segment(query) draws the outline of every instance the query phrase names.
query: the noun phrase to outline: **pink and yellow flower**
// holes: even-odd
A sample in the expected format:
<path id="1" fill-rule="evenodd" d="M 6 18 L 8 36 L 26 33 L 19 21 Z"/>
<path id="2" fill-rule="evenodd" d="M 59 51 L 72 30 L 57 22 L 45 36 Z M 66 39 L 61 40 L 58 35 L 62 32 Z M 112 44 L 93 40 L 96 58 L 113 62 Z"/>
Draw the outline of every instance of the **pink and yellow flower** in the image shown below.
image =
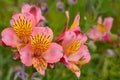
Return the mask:
<path id="1" fill-rule="evenodd" d="M 5 28 L 2 32 L 2 39 L 3 43 L 7 46 L 10 46 L 14 48 L 20 48 L 20 46 L 22 46 L 28 43 L 30 39 L 31 34 L 34 26 L 34 19 L 32 15 L 28 13 L 22 13 L 24 14 L 20 13 L 19 14 L 15 14 L 12 18 L 12 20 L 10 22 L 12 27 L 8 28 Z"/>
<path id="2" fill-rule="evenodd" d="M 42 75 L 46 74 L 45 73 L 45 69 L 46 71 L 47 66 L 49 63 L 52 64 L 57 62 L 61 60 L 60 59 L 63 55 L 63 51 L 62 47 L 58 44 L 54 42 L 51 42 L 53 38 L 53 34 L 52 30 L 48 27 L 35 27 L 35 29 L 33 29 L 33 31 L 30 43 L 26 46 L 22 48 L 19 50 L 20 56 L 22 63 L 26 65 L 26 66 L 30 66 L 33 65 L 38 72 Z"/>
<path id="3" fill-rule="evenodd" d="M 90 38 L 95 41 L 101 40 L 108 41 L 108 42 L 113 43 L 113 41 L 110 35 L 110 31 L 112 27 L 113 19 L 112 17 L 108 17 L 104 19 L 104 22 L 102 22 L 102 17 L 99 17 L 98 20 L 98 24 L 94 26 L 93 27 L 87 34 L 89 38 Z"/>
<path id="4" fill-rule="evenodd" d="M 74 73 L 75 73 L 75 74 L 79 79 L 80 75 L 80 70 L 77 65 L 83 66 L 82 65 L 89 62 L 90 60 L 90 55 L 87 47 L 84 43 L 86 42 L 87 38 L 81 31 L 79 27 L 80 14 L 77 14 L 74 21 L 72 25 L 68 30 L 67 27 L 68 29 L 68 25 L 69 17 L 68 12 L 66 12 L 67 20 L 67 25 L 62 33 L 58 38 L 56 41 L 62 45 L 64 52 L 63 52 L 64 54 L 62 59 L 61 60 L 62 63 Z"/>

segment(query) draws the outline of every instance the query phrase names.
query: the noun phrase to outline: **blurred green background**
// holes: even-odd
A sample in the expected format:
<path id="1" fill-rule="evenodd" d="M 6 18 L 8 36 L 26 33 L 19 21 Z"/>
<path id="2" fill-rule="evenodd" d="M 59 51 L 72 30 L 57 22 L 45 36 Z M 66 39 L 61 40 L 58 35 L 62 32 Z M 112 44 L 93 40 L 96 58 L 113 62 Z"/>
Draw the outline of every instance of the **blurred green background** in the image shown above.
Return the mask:
<path id="1" fill-rule="evenodd" d="M 120 0 L 78 0 L 76 4 L 74 5 L 68 5 L 67 0 L 62 0 L 65 10 L 68 10 L 70 14 L 70 19 L 69 26 L 71 25 L 77 13 L 80 13 L 80 18 L 81 16 L 80 22 L 80 26 L 83 32 L 85 32 L 92 28 L 91 27 L 97 23 L 97 20 L 98 16 L 102 16 L 104 18 L 110 16 L 112 16 L 114 19 L 112 30 L 111 32 L 113 36 L 113 38 L 115 41 L 117 46 L 110 44 L 106 42 L 102 42 L 102 41 L 95 43 L 96 44 L 93 43 L 89 45 L 90 55 L 91 53 L 91 59 L 90 63 L 83 65 L 83 67 L 81 69 L 81 75 L 80 79 L 77 79 L 76 76 L 63 65 L 61 63 L 57 63 L 57 64 L 55 67 L 55 69 L 47 69 L 46 74 L 44 77 L 39 75 L 37 76 L 41 79 L 39 80 L 120 80 L 120 46 L 119 48 L 120 42 L 120 38 L 116 39 L 115 40 L 114 37 L 120 34 Z M 50 28 L 52 28 L 54 35 L 55 38 L 60 34 L 65 26 L 66 22 L 66 17 L 64 13 L 60 11 L 57 10 L 56 7 L 57 0 L 0 0 L 0 32 L 5 28 L 10 26 L 9 22 L 13 14 L 21 12 L 21 8 L 24 3 L 39 5 L 41 1 L 44 2 L 46 2 L 48 6 L 48 12 L 45 14 L 43 14 L 45 17 L 47 21 Z M 7 47 L 4 47 L 0 46 L 0 80 L 13 80 L 14 77 L 16 73 L 22 66 L 22 64 L 18 61 L 13 60 L 12 57 L 13 52 L 12 52 L 11 48 Z M 35 71 L 35 69 L 31 67 L 26 67 L 24 71 L 28 74 L 29 80 L 31 80 L 31 76 Z M 113 55 L 109 55 L 111 54 L 107 51 L 108 49 L 113 51 Z M 87 44 L 91 41 L 89 40 L 88 40 Z M 20 80 L 19 78 L 16 80 Z"/>

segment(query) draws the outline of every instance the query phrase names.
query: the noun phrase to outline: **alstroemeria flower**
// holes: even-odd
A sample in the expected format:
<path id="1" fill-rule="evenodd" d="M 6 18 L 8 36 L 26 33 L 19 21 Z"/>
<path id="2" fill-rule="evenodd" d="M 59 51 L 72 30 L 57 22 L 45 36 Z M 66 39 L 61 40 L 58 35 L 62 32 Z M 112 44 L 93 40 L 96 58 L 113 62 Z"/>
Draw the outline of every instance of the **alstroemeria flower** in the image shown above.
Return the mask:
<path id="1" fill-rule="evenodd" d="M 79 79 L 80 75 L 80 70 L 77 65 L 83 66 L 82 65 L 89 62 L 90 60 L 90 56 L 87 46 L 83 44 L 86 42 L 87 38 L 80 30 L 79 25 L 80 16 L 78 13 L 77 16 L 76 15 L 75 19 L 72 25 L 69 29 L 67 29 L 68 25 L 69 17 L 68 12 L 66 12 L 67 20 L 67 28 L 66 26 L 63 32 L 58 38 L 56 41 L 59 43 L 60 42 L 63 48 L 64 52 L 63 51 L 64 55 L 63 58 L 61 60 L 62 63 L 74 73 L 75 73 L 75 74 Z"/>
<path id="2" fill-rule="evenodd" d="M 39 22 L 44 21 L 45 21 L 45 18 L 42 16 L 41 9 L 34 5 L 31 5 L 31 6 L 27 4 L 24 4 L 22 8 L 22 13 L 30 13 L 34 16 L 35 22 L 36 27 L 39 23 Z"/>
<path id="3" fill-rule="evenodd" d="M 13 15 L 12 20 L 10 22 L 12 27 L 8 28 L 5 28 L 2 32 L 2 39 L 3 43 L 7 46 L 10 46 L 14 48 L 18 48 L 16 47 L 20 48 L 21 45 L 24 45 L 28 43 L 32 32 L 32 30 L 34 26 L 34 19 L 32 15 L 28 13 L 20 14 L 22 13 Z"/>
<path id="4" fill-rule="evenodd" d="M 112 43 L 113 41 L 110 35 L 110 31 L 112 27 L 113 19 L 114 18 L 110 17 L 105 18 L 103 24 L 102 21 L 102 17 L 99 17 L 98 20 L 98 24 L 94 26 L 93 27 L 87 34 L 88 34 L 88 37 L 95 41 L 102 40 L 108 41 L 108 42 Z"/>
<path id="5" fill-rule="evenodd" d="M 30 44 L 29 44 L 23 48 L 21 48 L 19 52 L 20 54 L 20 56 L 22 63 L 26 65 L 27 66 L 31 66 L 33 63 L 33 65 L 38 72 L 42 75 L 46 74 L 45 73 L 45 71 L 47 67 L 48 63 L 54 63 L 58 62 L 63 55 L 63 51 L 62 47 L 58 44 L 57 43 L 51 42 L 53 38 L 53 34 L 52 30 L 48 27 L 35 27 L 35 30 L 34 28 L 33 32 Z"/>

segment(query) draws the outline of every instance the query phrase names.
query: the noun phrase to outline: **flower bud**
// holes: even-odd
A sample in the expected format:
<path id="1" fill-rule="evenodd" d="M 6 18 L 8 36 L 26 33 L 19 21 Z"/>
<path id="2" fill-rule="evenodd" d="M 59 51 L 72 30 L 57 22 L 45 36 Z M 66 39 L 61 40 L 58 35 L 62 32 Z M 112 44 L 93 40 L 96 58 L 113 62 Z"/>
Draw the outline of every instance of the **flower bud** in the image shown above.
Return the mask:
<path id="1" fill-rule="evenodd" d="M 64 12 L 65 10 L 64 5 L 61 0 L 58 0 L 56 6 L 57 10 L 60 11 Z"/>
<path id="2" fill-rule="evenodd" d="M 48 12 L 48 7 L 46 3 L 42 2 L 41 5 L 42 14 L 43 12 L 44 14 Z"/>

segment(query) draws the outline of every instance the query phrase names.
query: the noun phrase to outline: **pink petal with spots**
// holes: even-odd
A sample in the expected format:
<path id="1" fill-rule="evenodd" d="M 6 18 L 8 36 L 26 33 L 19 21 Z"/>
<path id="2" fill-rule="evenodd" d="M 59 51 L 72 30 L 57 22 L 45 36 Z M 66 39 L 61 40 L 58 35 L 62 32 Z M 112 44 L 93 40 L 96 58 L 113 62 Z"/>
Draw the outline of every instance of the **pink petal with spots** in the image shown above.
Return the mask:
<path id="1" fill-rule="evenodd" d="M 23 64 L 25 64 L 27 66 L 31 66 L 32 64 L 32 56 L 33 52 L 31 47 L 28 43 L 28 45 L 24 47 L 19 50 L 20 56 L 20 58 Z"/>
<path id="2" fill-rule="evenodd" d="M 2 33 L 2 41 L 3 41 L 5 45 L 10 46 L 16 48 L 14 47 L 18 47 L 16 46 L 20 44 L 20 40 L 17 36 L 14 30 L 12 29 L 14 28 L 7 28 L 3 30 Z"/>
<path id="3" fill-rule="evenodd" d="M 113 18 L 111 17 L 106 18 L 104 19 L 104 23 L 103 23 L 107 30 L 110 31 L 112 27 L 113 22 Z"/>
<path id="4" fill-rule="evenodd" d="M 41 57 L 40 56 L 36 56 L 35 58 L 34 56 L 32 60 L 33 64 L 33 65 L 38 72 L 42 75 L 44 76 L 45 74 L 46 69 L 48 64 L 47 64 L 46 60 L 45 60 Z"/>
<path id="5" fill-rule="evenodd" d="M 51 43 L 47 51 L 42 54 L 42 56 L 46 59 L 48 63 L 55 63 L 59 61 L 60 61 L 61 57 L 62 59 L 63 54 L 63 50 L 61 46 L 56 43 Z"/>

